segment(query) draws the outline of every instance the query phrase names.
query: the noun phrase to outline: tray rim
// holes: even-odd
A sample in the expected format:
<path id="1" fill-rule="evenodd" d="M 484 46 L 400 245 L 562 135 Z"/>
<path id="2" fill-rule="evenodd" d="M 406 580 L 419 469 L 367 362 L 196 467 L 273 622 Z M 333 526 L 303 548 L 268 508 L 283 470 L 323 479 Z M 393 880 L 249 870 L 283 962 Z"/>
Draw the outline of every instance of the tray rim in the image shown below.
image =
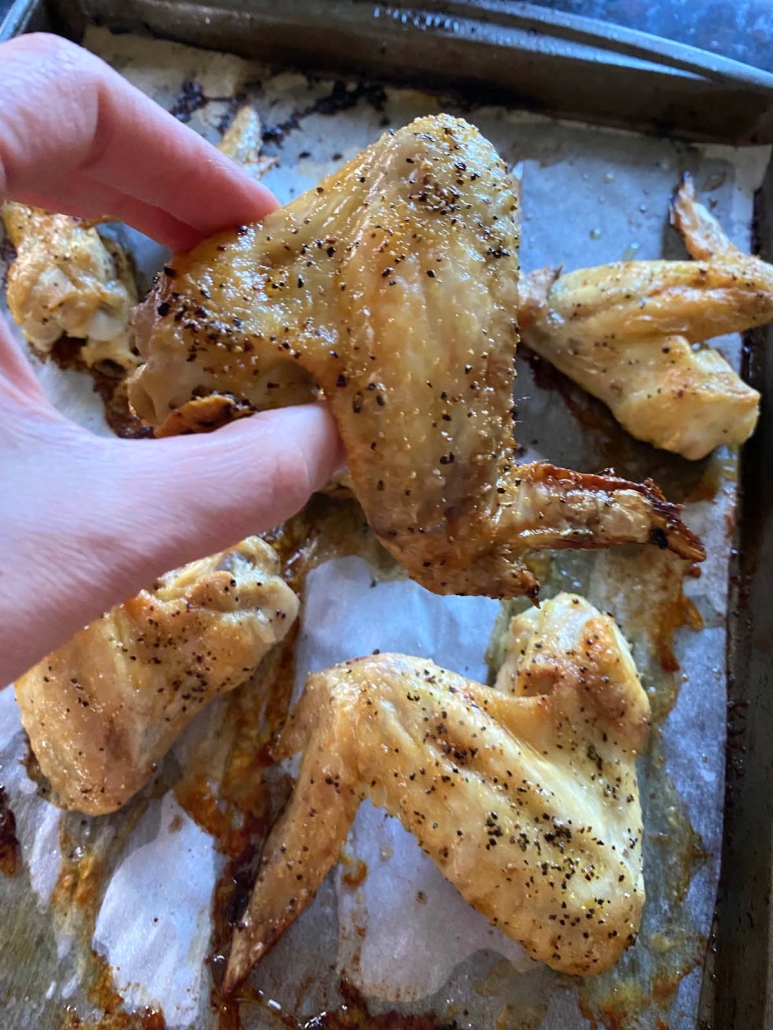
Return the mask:
<path id="1" fill-rule="evenodd" d="M 311 21 L 316 11 L 318 28 L 345 25 L 351 33 L 371 31 L 376 22 L 391 32 L 398 23 L 401 32 L 458 43 L 458 22 L 471 23 L 478 32 L 475 44 L 488 44 L 489 50 L 506 49 L 541 69 L 567 68 L 581 62 L 592 77 L 606 70 L 610 75 L 624 75 L 624 81 L 641 85 L 658 78 L 653 94 L 665 100 L 688 121 L 689 97 L 679 93 L 688 85 L 702 85 L 727 98 L 728 103 L 741 96 L 761 106 L 757 125 L 744 136 L 744 130 L 714 132 L 662 122 L 627 124 L 634 129 L 686 139 L 744 144 L 773 143 L 773 73 L 685 44 L 593 18 L 550 10 L 527 2 L 505 0 L 393 0 L 388 4 L 366 0 L 293 0 L 255 0 L 247 6 L 225 0 L 210 0 L 210 4 L 189 0 L 180 5 L 190 10 L 201 8 L 224 16 L 235 11 L 244 19 L 262 19 L 265 25 L 282 26 L 304 17 Z M 154 33 L 156 21 L 175 9 L 171 0 L 124 0 L 123 4 L 108 0 L 16 0 L 0 26 L 0 41 L 41 27 L 44 18 L 61 34 L 78 22 L 74 35 L 78 39 L 86 20 L 98 20 L 108 10 L 125 25 L 132 17 L 139 28 Z M 594 118 L 592 109 L 570 109 L 578 100 L 569 100 L 559 117 L 624 125 L 618 116 Z M 367 76 L 373 80 L 395 78 L 377 67 Z M 486 31 L 497 29 L 496 42 L 486 41 Z M 605 93 L 597 84 L 592 87 L 600 103 Z M 694 100 L 693 118 L 701 104 Z M 531 106 L 526 93 L 522 106 Z M 431 74 L 430 69 L 421 68 L 421 75 Z M 177 38 L 167 31 L 166 38 Z"/>
<path id="2" fill-rule="evenodd" d="M 773 875 L 773 791 L 769 791 L 764 804 L 749 796 L 748 761 L 739 769 L 729 748 L 726 765 L 726 803 L 716 921 L 715 954 L 706 962 L 701 1016 L 710 1018 L 712 1030 L 764 1030 L 773 1025 L 773 903 L 770 898 Z M 764 476 L 765 458 L 773 444 L 773 406 L 763 403 L 757 433 L 741 452 L 736 554 L 731 580 L 727 654 L 728 699 L 731 706 L 751 704 L 756 689 L 759 701 L 773 682 L 773 666 L 760 672 L 761 655 L 755 636 L 756 620 L 773 635 L 773 606 L 764 603 L 773 571 L 773 517 L 773 478 Z M 525 26 L 535 21 L 552 29 L 585 38 L 603 32 L 638 59 L 647 54 L 678 62 L 682 71 L 700 74 L 730 89 L 748 85 L 773 99 L 773 76 L 749 66 L 655 36 L 592 19 L 548 10 L 527 3 L 512 5 L 505 0 L 424 0 L 423 10 L 462 10 L 497 14 L 503 11 Z M 773 740 L 773 701 L 751 719 L 729 715 L 729 730 L 737 730 L 737 749 L 753 749 L 756 759 L 755 774 L 769 773 L 768 783 L 773 782 L 773 749 L 759 752 L 760 732 Z M 773 398 L 773 324 L 748 333 L 744 376 L 768 399 Z M 60 0 L 16 0 L 0 25 L 0 42 L 46 24 L 52 5 Z M 754 204 L 757 245 L 767 259 L 773 262 L 773 159 Z M 748 831 L 761 807 L 767 816 L 764 839 L 756 850 L 739 846 L 738 835 Z M 76 16 L 90 0 L 61 0 L 61 4 Z M 394 9 L 415 9 L 407 0 L 393 0 Z M 363 6 L 356 0 L 345 0 L 345 7 Z M 769 569 L 758 559 L 767 557 Z M 761 511 L 760 496 L 768 507 Z M 753 548 L 746 548 L 751 533 Z"/>

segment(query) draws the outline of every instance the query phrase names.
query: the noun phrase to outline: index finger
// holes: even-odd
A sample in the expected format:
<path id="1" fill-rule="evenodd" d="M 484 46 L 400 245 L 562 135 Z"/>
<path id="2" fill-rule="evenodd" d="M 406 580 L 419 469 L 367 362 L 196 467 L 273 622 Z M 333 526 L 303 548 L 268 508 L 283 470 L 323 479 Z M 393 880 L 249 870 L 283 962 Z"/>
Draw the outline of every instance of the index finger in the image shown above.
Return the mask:
<path id="1" fill-rule="evenodd" d="M 279 205 L 271 193 L 238 169 L 232 161 L 148 98 L 97 57 L 56 35 L 35 34 L 20 37 L 0 46 L 0 195 L 91 218 L 97 213 L 120 218 L 173 249 L 188 249 L 202 238 L 223 229 L 259 219 Z"/>

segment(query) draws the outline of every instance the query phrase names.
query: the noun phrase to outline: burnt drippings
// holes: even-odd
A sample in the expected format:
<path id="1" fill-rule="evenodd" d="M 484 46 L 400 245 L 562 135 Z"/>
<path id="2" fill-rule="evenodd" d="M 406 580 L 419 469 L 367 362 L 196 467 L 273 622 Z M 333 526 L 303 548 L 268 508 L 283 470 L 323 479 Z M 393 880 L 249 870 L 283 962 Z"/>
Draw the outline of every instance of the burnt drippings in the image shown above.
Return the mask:
<path id="1" fill-rule="evenodd" d="M 123 371 L 118 367 L 107 361 L 98 366 L 89 366 L 81 357 L 82 341 L 63 336 L 56 343 L 51 352 L 51 357 L 58 367 L 87 373 L 93 379 L 93 388 L 103 401 L 106 423 L 117 437 L 127 439 L 152 439 L 153 431 L 138 418 L 129 405 L 126 380 Z"/>
<path id="2" fill-rule="evenodd" d="M 146 1008 L 142 1011 L 134 1013 L 121 1012 L 113 1014 L 105 1014 L 96 1022 L 85 1021 L 75 1012 L 69 1009 L 65 1013 L 62 1025 L 62 1030 L 166 1030 L 167 1025 L 161 1012 L 156 1009 Z"/>
<path id="3" fill-rule="evenodd" d="M 150 1007 L 131 1013 L 125 1010 L 123 1000 L 115 985 L 112 969 L 104 957 L 91 947 L 99 911 L 108 881 L 133 831 L 146 811 L 150 801 L 164 793 L 168 786 L 162 776 L 110 818 L 87 818 L 76 812 L 65 812 L 60 825 L 59 842 L 61 857 L 59 873 L 50 903 L 55 924 L 63 935 L 74 939 L 77 950 L 77 973 L 88 1003 L 100 1013 L 93 1019 L 87 1019 L 72 1005 L 65 1006 L 62 1013 L 62 1030 L 165 1030 L 166 1024 L 160 1010 Z"/>
<path id="4" fill-rule="evenodd" d="M 111 968 L 102 957 L 92 951 L 91 959 L 94 970 L 93 981 L 87 993 L 89 1002 L 103 1012 L 95 1021 L 84 1020 L 73 1007 L 67 1007 L 64 1014 L 61 1030 L 166 1030 L 167 1025 L 162 1012 L 155 1007 L 146 1007 L 135 1012 L 126 1012 L 123 1008 L 123 1002 L 114 985 Z"/>
<path id="5" fill-rule="evenodd" d="M 351 1027 L 360 1030 L 456 1030 L 457 1024 L 443 1021 L 433 1013 L 415 1015 L 394 1011 L 378 1014 L 372 1014 L 366 1000 L 358 990 L 345 979 L 339 981 L 338 990 L 341 997 L 341 1004 L 338 1008 L 326 1011 L 307 1021 L 304 1025 L 304 1030 L 346 1030 Z"/>
<path id="6" fill-rule="evenodd" d="M 388 98 L 384 87 L 378 84 L 359 82 L 352 86 L 341 80 L 336 80 L 330 93 L 318 98 L 310 104 L 293 112 L 290 117 L 273 126 L 265 126 L 262 135 L 263 141 L 280 144 L 289 133 L 300 128 L 301 121 L 310 115 L 317 114 L 331 116 L 353 108 L 362 101 L 368 104 L 377 112 L 383 112 Z"/>
<path id="7" fill-rule="evenodd" d="M 16 250 L 8 235 L 3 235 L 0 241 L 0 288 L 4 293 L 7 289 L 8 275 L 9 271 L 17 256 Z"/>
<path id="8" fill-rule="evenodd" d="M 202 86 L 195 77 L 188 77 L 183 82 L 176 98 L 170 109 L 170 113 L 181 122 L 187 124 L 194 114 L 211 103 L 220 103 L 228 105 L 226 111 L 220 120 L 218 127 L 221 133 L 228 127 L 237 108 L 245 102 L 248 90 L 253 91 L 260 89 L 260 83 L 256 81 L 246 84 L 244 88 L 235 93 L 224 96 L 211 96 L 205 93 Z"/>
<path id="9" fill-rule="evenodd" d="M 8 795 L 4 787 L 0 786 L 0 872 L 7 876 L 14 876 L 19 870 L 21 862 L 19 842 L 16 835 L 16 818 L 10 807 Z"/>
<path id="10" fill-rule="evenodd" d="M 188 78 L 183 81 L 177 97 L 170 110 L 171 114 L 181 122 L 187 123 L 195 112 L 199 110 L 207 104 L 208 100 L 199 82 L 193 78 Z"/>

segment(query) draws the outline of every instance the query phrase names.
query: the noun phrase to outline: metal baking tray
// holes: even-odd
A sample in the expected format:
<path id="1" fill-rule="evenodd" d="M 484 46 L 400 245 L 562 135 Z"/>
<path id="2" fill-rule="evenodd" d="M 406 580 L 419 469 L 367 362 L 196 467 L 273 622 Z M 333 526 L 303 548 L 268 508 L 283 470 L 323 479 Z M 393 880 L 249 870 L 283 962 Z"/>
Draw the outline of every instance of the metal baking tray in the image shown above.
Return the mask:
<path id="1" fill-rule="evenodd" d="M 745 144 L 773 142 L 773 77 L 733 61 L 630 30 L 504 0 L 376 4 L 354 0 L 211 0 L 207 3 L 162 0 L 18 0 L 0 27 L 0 40 L 41 28 L 79 39 L 87 22 L 98 22 L 114 30 L 139 32 L 297 67 L 454 90 L 478 99 L 487 98 L 560 116 L 695 140 Z M 773 479 L 767 466 L 773 450 L 773 326 L 747 334 L 744 376 L 764 397 L 758 431 L 743 450 L 727 659 L 729 695 L 725 837 L 713 951 L 704 977 L 702 1026 L 720 1030 L 760 1030 L 773 1026 L 771 877 L 773 866 L 773 612 L 769 588 L 773 575 Z M 773 165 L 754 203 L 758 253 L 773 262 Z"/>

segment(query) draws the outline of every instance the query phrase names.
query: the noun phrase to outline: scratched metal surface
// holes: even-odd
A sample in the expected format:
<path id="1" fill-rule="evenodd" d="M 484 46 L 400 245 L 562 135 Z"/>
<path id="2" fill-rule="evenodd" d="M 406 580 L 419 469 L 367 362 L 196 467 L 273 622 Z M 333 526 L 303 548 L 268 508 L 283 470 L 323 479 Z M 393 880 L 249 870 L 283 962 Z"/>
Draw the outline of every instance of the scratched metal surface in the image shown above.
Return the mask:
<path id="1" fill-rule="evenodd" d="M 341 1005 L 337 985 L 342 973 L 368 998 L 372 1011 L 433 1012 L 437 1022 L 466 1027 L 583 1027 L 615 1019 L 619 1027 L 695 1027 L 717 881 L 722 834 L 725 713 L 724 658 L 727 578 L 737 456 L 727 451 L 695 466 L 627 439 L 602 408 L 540 366 L 519 361 L 517 433 L 527 460 L 540 456 L 585 471 L 613 465 L 631 479 L 653 475 L 673 498 L 687 502 L 687 519 L 708 543 L 709 557 L 701 576 L 687 587 L 706 627 L 700 633 L 680 626 L 682 569 L 658 551 L 631 551 L 557 558 L 542 576 L 548 594 L 563 588 L 579 590 L 618 619 L 631 643 L 656 713 L 656 725 L 640 769 L 645 816 L 645 871 L 648 899 L 640 941 L 611 974 L 579 984 L 524 960 L 500 938 L 475 936 L 473 952 L 466 937 L 472 917 L 417 860 L 401 830 L 362 811 L 346 849 L 355 860 L 383 833 L 397 870 L 401 860 L 412 872 L 408 884 L 373 867 L 355 899 L 333 874 L 316 901 L 251 977 L 256 997 L 239 1016 L 245 1029 L 299 1025 Z M 267 151 L 280 159 L 266 181 L 284 202 L 309 187 L 390 126 L 438 109 L 460 111 L 494 141 L 507 162 L 524 161 L 524 269 L 561 261 L 569 268 L 627 257 L 678 256 L 681 248 L 665 221 L 668 198 L 682 171 L 689 169 L 737 244 L 748 246 L 752 191 L 760 180 L 768 152 L 707 148 L 566 124 L 497 107 L 474 108 L 412 90 L 334 83 L 161 43 L 95 32 L 86 41 L 142 87 L 214 140 L 242 93 L 252 98 L 267 128 Z M 158 785 L 115 816 L 94 820 L 63 814 L 49 802 L 28 766 L 12 694 L 0 693 L 0 769 L 17 821 L 23 867 L 15 878 L 0 878 L 0 990 L 9 1027 L 42 1030 L 115 1015 L 114 989 L 149 1029 L 162 1009 L 167 1027 L 234 1027 L 211 1004 L 209 955 L 217 917 L 211 896 L 225 863 L 215 844 L 169 788 L 193 756 L 190 740 L 166 763 Z M 369 625 L 362 615 L 371 580 L 381 583 L 374 596 L 391 596 L 380 571 L 351 556 L 321 567 L 308 585 L 295 679 L 319 661 L 381 646 L 394 635 L 457 669 L 481 675 L 496 616 L 489 601 L 458 611 L 451 600 L 428 601 L 409 582 Z M 49 367 L 41 372 L 49 390 L 71 415 L 105 431 L 87 379 Z M 162 262 L 160 251 L 128 233 L 145 274 Z M 111 990 L 88 993 L 83 986 L 94 977 L 94 949 Z M 383 912 L 386 902 L 402 914 L 402 951 Z M 196 744 L 223 727 L 214 719 L 198 726 Z M 460 645 L 441 633 L 449 621 L 464 628 Z M 420 906 L 415 897 L 419 881 L 438 904 Z M 401 621 L 407 597 L 418 613 L 412 628 Z M 726 339 L 722 349 L 737 362 L 740 341 Z M 358 926 L 368 944 L 359 950 L 350 943 Z M 338 591 L 336 611 L 330 616 L 330 589 Z"/>

